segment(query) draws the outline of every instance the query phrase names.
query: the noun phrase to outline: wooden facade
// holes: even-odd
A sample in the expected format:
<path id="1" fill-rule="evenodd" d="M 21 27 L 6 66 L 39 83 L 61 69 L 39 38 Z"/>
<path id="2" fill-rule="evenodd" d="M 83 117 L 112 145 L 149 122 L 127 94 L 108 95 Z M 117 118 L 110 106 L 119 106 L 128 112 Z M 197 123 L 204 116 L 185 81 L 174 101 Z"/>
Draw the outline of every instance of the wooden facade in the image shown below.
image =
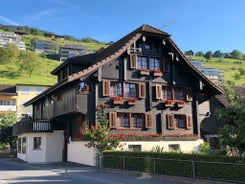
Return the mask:
<path id="1" fill-rule="evenodd" d="M 33 119 L 50 119 L 50 122 L 57 124 L 62 123 L 67 135 L 71 137 L 79 133 L 79 128 L 84 121 L 89 121 L 90 125 L 96 125 L 96 108 L 102 104 L 107 104 L 107 110 L 112 134 L 123 133 L 132 133 L 147 134 L 151 133 L 166 134 L 200 134 L 200 120 L 198 110 L 198 105 L 213 95 L 223 93 L 222 89 L 217 86 L 196 69 L 191 64 L 171 39 L 167 33 L 147 25 L 143 25 L 108 47 L 92 54 L 70 58 L 55 69 L 52 74 L 57 75 L 57 84 L 53 86 L 38 96 L 26 103 L 26 105 L 33 105 Z"/>

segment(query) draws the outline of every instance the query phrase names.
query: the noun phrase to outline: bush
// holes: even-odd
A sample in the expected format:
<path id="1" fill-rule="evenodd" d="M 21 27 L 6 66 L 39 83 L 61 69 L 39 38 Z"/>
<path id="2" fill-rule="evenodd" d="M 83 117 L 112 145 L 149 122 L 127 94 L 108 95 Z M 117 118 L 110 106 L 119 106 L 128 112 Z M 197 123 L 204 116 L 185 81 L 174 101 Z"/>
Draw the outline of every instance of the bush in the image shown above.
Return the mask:
<path id="1" fill-rule="evenodd" d="M 167 153 L 145 152 L 132 152 L 108 151 L 103 153 L 103 166 L 106 168 L 129 170 L 144 172 L 150 172 L 159 174 L 178 175 L 182 176 L 193 177 L 193 165 L 195 172 L 195 177 L 204 178 L 223 180 L 241 181 L 245 182 L 245 157 L 231 157 L 216 155 L 193 154 L 173 153 Z"/>

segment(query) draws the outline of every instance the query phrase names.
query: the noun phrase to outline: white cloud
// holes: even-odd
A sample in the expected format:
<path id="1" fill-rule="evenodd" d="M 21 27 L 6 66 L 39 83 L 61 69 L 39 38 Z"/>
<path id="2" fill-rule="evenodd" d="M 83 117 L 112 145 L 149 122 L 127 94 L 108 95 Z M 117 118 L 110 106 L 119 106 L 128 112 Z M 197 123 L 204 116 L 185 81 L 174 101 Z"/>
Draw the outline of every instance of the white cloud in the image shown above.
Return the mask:
<path id="1" fill-rule="evenodd" d="M 2 16 L 0 16 L 0 20 L 6 23 L 6 24 L 15 25 L 21 25 L 19 23 L 12 20 L 6 17 Z"/>

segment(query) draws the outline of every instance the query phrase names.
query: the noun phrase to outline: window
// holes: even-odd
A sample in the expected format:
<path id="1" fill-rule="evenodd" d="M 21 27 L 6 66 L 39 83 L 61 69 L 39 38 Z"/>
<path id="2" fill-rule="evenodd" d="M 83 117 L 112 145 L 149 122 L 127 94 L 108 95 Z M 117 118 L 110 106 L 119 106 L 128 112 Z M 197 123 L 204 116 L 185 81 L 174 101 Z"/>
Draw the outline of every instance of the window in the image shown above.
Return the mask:
<path id="1" fill-rule="evenodd" d="M 125 97 L 136 97 L 137 96 L 136 91 L 136 84 L 128 83 L 126 83 L 125 86 Z"/>
<path id="2" fill-rule="evenodd" d="M 150 70 L 153 70 L 160 69 L 160 60 L 155 58 L 149 58 L 150 68 Z"/>
<path id="3" fill-rule="evenodd" d="M 26 94 L 25 95 L 29 94 L 29 88 L 27 87 L 22 87 L 21 91 L 22 89 L 22 94 Z"/>
<path id="4" fill-rule="evenodd" d="M 42 139 L 41 137 L 34 137 L 33 140 L 33 149 L 36 150 L 38 149 L 39 151 L 41 149 L 41 145 Z"/>
<path id="5" fill-rule="evenodd" d="M 21 153 L 21 138 L 18 138 L 17 143 L 17 152 L 20 153 Z"/>
<path id="6" fill-rule="evenodd" d="M 156 99 L 171 100 L 182 101 L 186 100 L 187 101 L 192 101 L 192 96 L 191 89 L 189 88 L 182 87 L 164 86 L 157 84 L 156 85 Z"/>
<path id="7" fill-rule="evenodd" d="M 123 96 L 123 92 L 122 94 L 123 88 L 122 87 L 122 83 L 114 82 L 110 82 L 110 96 Z"/>
<path id="8" fill-rule="evenodd" d="M 22 147 L 21 145 L 22 149 L 22 154 L 25 154 L 26 152 L 26 137 L 22 137 Z"/>
<path id="9" fill-rule="evenodd" d="M 11 106 L 11 105 L 15 105 L 15 101 L 13 100 L 0 100 L 0 105 Z"/>
<path id="10" fill-rule="evenodd" d="M 107 80 L 103 80 L 102 83 L 102 96 L 118 97 L 129 98 L 136 98 L 134 97 L 142 98 L 146 98 L 146 96 L 145 83 L 130 83 L 116 82 Z"/>
<path id="11" fill-rule="evenodd" d="M 167 117 L 167 121 L 168 129 L 172 130 L 175 129 L 191 129 L 192 127 L 192 117 L 190 115 L 178 114 L 168 114 Z"/>
<path id="12" fill-rule="evenodd" d="M 174 99 L 177 100 L 185 100 L 184 92 L 184 88 L 174 88 Z"/>
<path id="13" fill-rule="evenodd" d="M 129 128 L 130 127 L 129 118 L 129 114 L 125 113 L 118 113 L 117 116 L 117 121 L 116 126 L 119 127 Z"/>
<path id="14" fill-rule="evenodd" d="M 137 60 L 137 68 L 140 69 L 148 69 L 147 62 L 147 58 L 145 57 L 139 57 L 138 55 Z"/>
<path id="15" fill-rule="evenodd" d="M 36 94 L 39 94 L 41 93 L 46 89 L 42 88 L 36 88 Z"/>
<path id="16" fill-rule="evenodd" d="M 128 145 L 128 150 L 130 151 L 137 152 L 141 152 L 141 145 Z"/>
<path id="17" fill-rule="evenodd" d="M 163 90 L 163 99 L 169 99 L 167 100 L 172 99 L 173 99 L 172 92 L 172 88 L 170 87 L 164 87 Z"/>
<path id="18" fill-rule="evenodd" d="M 145 113 L 132 113 L 114 112 L 110 112 L 109 114 L 109 118 L 110 128 L 144 128 L 148 129 L 151 128 L 152 123 L 152 119 L 151 114 Z"/>
<path id="19" fill-rule="evenodd" d="M 185 123 L 186 120 L 184 115 L 177 115 L 175 116 L 177 127 L 178 128 L 184 128 L 182 129 L 186 128 L 186 121 Z"/>
<path id="20" fill-rule="evenodd" d="M 180 145 L 178 144 L 169 144 L 169 151 L 172 151 L 176 152 L 180 151 Z"/>
<path id="21" fill-rule="evenodd" d="M 139 128 L 143 127 L 143 115 L 141 114 L 132 114 L 131 116 L 132 126 L 135 128 Z"/>

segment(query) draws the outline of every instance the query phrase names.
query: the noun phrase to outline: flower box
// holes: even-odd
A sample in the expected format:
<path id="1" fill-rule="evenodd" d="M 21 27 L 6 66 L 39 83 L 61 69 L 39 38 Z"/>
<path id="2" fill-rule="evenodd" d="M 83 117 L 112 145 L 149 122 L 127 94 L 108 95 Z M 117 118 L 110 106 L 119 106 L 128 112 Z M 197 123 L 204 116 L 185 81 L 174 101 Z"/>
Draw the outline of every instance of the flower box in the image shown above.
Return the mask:
<path id="1" fill-rule="evenodd" d="M 137 98 L 130 98 L 126 99 L 128 100 L 128 105 L 136 105 L 137 101 Z"/>
<path id="2" fill-rule="evenodd" d="M 172 100 L 166 100 L 164 101 L 165 107 L 173 107 L 175 102 Z"/>
<path id="3" fill-rule="evenodd" d="M 163 75 L 161 70 L 160 69 L 156 69 L 154 70 L 153 71 L 153 76 L 162 76 Z"/>
<path id="4" fill-rule="evenodd" d="M 163 75 L 162 72 L 155 72 L 154 71 L 153 76 L 162 76 Z"/>
<path id="5" fill-rule="evenodd" d="M 114 105 L 115 104 L 119 104 L 120 105 L 124 104 L 124 100 L 123 97 L 114 97 L 113 100 Z"/>
<path id="6" fill-rule="evenodd" d="M 186 103 L 184 100 L 183 100 L 176 101 L 177 104 L 179 108 L 183 107 L 187 104 Z"/>
<path id="7" fill-rule="evenodd" d="M 151 72 L 147 69 L 140 69 L 140 75 L 149 75 L 150 73 Z"/>

